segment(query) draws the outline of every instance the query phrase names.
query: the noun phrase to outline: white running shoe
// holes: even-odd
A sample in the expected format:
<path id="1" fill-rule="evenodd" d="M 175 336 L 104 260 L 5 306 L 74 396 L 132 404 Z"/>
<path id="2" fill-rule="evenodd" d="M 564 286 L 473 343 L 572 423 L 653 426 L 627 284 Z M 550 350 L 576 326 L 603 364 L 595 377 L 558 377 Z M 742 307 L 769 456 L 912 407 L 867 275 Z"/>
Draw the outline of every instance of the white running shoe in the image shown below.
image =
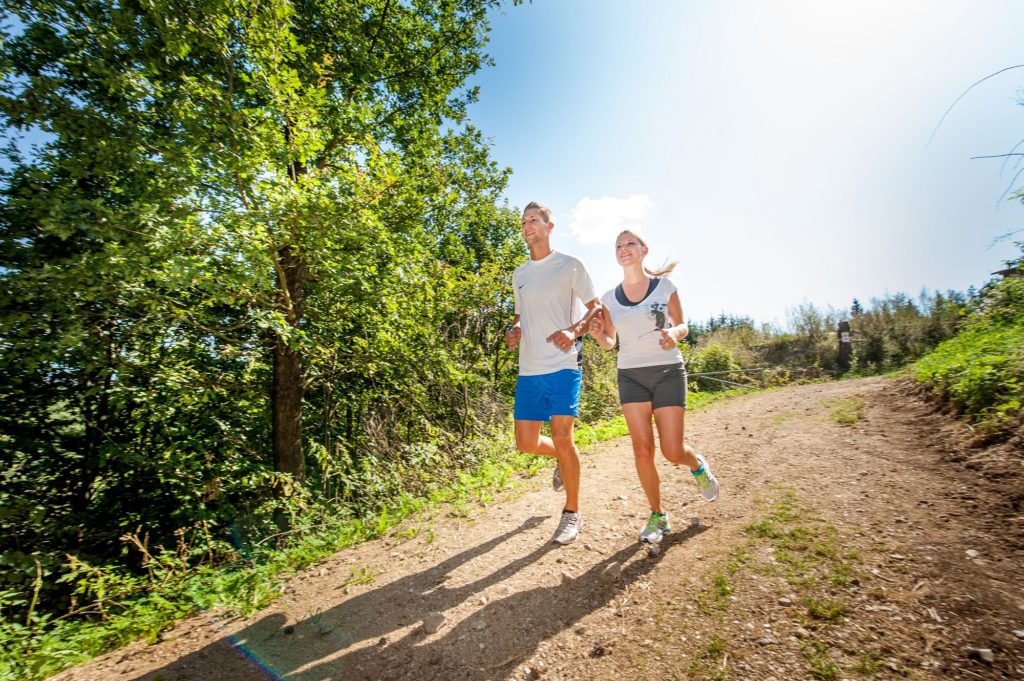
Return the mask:
<path id="1" fill-rule="evenodd" d="M 713 501 L 717 499 L 720 488 L 719 483 L 710 468 L 705 457 L 698 453 L 696 457 L 700 464 L 700 468 L 696 471 L 692 471 L 692 475 L 700 487 L 704 498 L 708 501 Z"/>
<path id="2" fill-rule="evenodd" d="M 552 476 L 552 486 L 553 490 L 557 492 L 562 490 L 564 487 L 560 472 L 559 464 L 556 459 L 556 464 Z"/>
<path id="3" fill-rule="evenodd" d="M 579 532 L 583 525 L 583 519 L 581 514 L 577 512 L 567 512 L 563 511 L 558 527 L 552 539 L 553 542 L 563 545 L 567 544 L 575 540 L 578 536 Z"/>

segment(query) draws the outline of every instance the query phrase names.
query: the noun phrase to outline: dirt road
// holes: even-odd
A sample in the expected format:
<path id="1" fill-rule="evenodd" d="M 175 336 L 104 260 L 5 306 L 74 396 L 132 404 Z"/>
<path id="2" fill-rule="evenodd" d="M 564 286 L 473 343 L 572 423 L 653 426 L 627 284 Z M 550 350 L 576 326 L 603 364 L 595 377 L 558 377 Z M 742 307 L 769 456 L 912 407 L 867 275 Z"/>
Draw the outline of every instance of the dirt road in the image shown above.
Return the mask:
<path id="1" fill-rule="evenodd" d="M 660 460 L 663 496 L 674 527 L 658 556 L 647 556 L 635 540 L 648 511 L 634 473 L 628 439 L 607 442 L 584 454 L 583 501 L 585 524 L 580 540 L 564 549 L 548 543 L 562 500 L 540 475 L 471 512 L 414 519 L 392 536 L 341 552 L 290 581 L 283 596 L 250 620 L 226 620 L 204 615 L 184 622 L 152 646 L 139 643 L 57 676 L 62 680 L 423 679 L 748 679 L 1024 679 L 1024 453 L 1017 445 L 972 450 L 969 430 L 917 398 L 907 385 L 886 377 L 786 388 L 729 400 L 688 415 L 688 438 L 710 461 L 722 484 L 721 498 L 704 503 L 688 474 Z"/>

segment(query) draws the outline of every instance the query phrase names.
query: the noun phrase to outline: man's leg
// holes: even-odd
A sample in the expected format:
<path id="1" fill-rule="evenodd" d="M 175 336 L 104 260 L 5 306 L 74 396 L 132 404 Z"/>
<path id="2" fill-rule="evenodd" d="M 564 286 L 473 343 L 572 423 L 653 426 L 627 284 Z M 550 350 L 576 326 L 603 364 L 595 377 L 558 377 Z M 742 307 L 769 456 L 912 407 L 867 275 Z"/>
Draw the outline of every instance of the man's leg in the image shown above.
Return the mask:
<path id="1" fill-rule="evenodd" d="M 551 419 L 552 446 L 553 454 L 557 459 L 566 495 L 565 510 L 579 511 L 580 463 L 577 449 L 574 444 L 574 438 L 573 429 L 575 417 L 563 415 L 553 415 Z"/>
<path id="2" fill-rule="evenodd" d="M 522 420 L 515 420 L 514 430 L 517 449 L 521 452 L 557 458 L 556 450 L 552 439 L 541 434 L 542 421 Z"/>

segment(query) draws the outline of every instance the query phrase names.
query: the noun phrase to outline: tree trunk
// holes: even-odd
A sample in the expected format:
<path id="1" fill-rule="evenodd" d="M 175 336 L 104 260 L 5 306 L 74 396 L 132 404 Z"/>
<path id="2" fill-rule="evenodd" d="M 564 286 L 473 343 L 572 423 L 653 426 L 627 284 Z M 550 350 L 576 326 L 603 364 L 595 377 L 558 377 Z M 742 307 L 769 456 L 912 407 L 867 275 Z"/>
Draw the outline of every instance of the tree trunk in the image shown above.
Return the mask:
<path id="1" fill-rule="evenodd" d="M 302 358 L 301 352 L 291 348 L 279 338 L 274 345 L 272 398 L 273 412 L 272 436 L 275 471 L 291 474 L 296 481 L 302 482 L 305 474 L 302 441 L 302 413 L 303 387 Z M 285 247 L 278 253 L 279 269 L 279 293 L 283 308 L 291 325 L 298 328 L 302 313 L 302 293 L 306 272 L 306 266 L 301 256 L 295 255 L 289 247 Z"/>

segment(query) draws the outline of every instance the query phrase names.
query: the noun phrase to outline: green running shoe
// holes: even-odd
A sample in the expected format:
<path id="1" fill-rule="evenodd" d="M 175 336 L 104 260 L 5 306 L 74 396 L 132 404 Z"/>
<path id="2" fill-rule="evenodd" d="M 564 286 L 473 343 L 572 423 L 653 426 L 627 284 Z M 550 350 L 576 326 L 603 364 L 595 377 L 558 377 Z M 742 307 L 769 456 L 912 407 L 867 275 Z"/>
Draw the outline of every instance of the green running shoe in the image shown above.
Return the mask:
<path id="1" fill-rule="evenodd" d="M 658 544 L 670 531 L 670 527 L 667 514 L 663 513 L 652 512 L 645 526 L 642 530 L 639 538 L 642 543 Z"/>

